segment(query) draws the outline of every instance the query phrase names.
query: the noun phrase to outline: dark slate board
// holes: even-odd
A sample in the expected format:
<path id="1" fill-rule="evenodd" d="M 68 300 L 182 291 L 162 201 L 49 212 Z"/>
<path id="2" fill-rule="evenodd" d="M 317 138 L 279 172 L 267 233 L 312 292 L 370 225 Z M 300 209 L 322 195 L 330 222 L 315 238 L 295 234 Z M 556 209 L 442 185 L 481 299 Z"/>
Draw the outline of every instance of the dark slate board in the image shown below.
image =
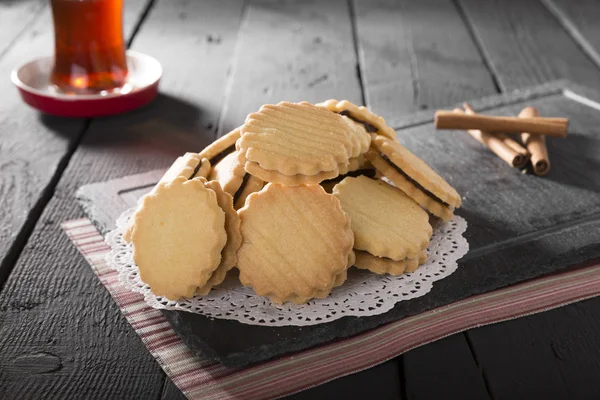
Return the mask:
<path id="1" fill-rule="evenodd" d="M 432 111 L 413 114 L 395 124 L 401 142 L 437 169 L 463 196 L 463 206 L 458 212 L 469 224 L 466 234 L 471 250 L 459 263 L 459 268 L 453 275 L 436 283 L 429 295 L 399 303 L 386 314 L 367 318 L 347 317 L 330 323 L 307 327 L 259 327 L 231 321 L 212 319 L 184 312 L 162 312 L 189 347 L 228 366 L 241 366 L 303 349 L 342 337 L 347 337 L 392 321 L 451 303 L 467 297 L 566 269 L 600 257 L 600 94 L 565 82 L 557 82 L 510 94 L 494 96 L 471 103 L 475 109 L 497 115 L 515 115 L 526 105 L 536 106 L 542 115 L 569 117 L 571 121 L 567 139 L 548 139 L 548 146 L 553 166 L 550 174 L 542 178 L 509 168 L 465 133 L 457 131 L 436 131 L 432 124 Z M 124 180 L 109 191 L 105 183 L 81 189 L 78 197 L 86 203 L 88 210 L 103 207 L 97 195 L 114 196 L 118 192 L 125 205 L 124 188 L 132 186 Z M 103 231 L 109 225 L 107 216 L 115 211 L 97 211 L 91 215 Z"/>

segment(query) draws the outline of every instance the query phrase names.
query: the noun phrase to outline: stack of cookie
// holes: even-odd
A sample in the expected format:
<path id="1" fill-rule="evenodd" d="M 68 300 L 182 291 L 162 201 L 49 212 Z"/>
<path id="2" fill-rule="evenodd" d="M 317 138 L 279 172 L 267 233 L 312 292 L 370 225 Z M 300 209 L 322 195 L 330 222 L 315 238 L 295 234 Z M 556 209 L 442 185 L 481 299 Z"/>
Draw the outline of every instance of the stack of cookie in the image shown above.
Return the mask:
<path id="1" fill-rule="evenodd" d="M 333 288 L 344 283 L 350 265 L 380 274 L 400 274 L 413 271 L 427 259 L 426 251 L 432 232 L 427 211 L 444 220 L 452 219 L 453 209 L 460 206 L 461 199 L 454 189 L 420 159 L 397 142 L 394 131 L 378 116 L 347 101 L 329 100 L 319 104 L 283 102 L 275 105 L 265 105 L 258 111 L 249 115 L 243 125 L 219 139 L 198 154 L 189 153 L 177 160 L 153 190 L 141 202 L 124 237 L 133 244 L 135 261 L 139 268 L 142 280 L 150 285 L 154 293 L 172 299 L 207 294 L 213 286 L 218 285 L 234 265 L 238 267 L 240 281 L 260 295 L 267 296 L 276 303 L 292 302 L 302 304 L 314 298 L 325 298 Z"/>

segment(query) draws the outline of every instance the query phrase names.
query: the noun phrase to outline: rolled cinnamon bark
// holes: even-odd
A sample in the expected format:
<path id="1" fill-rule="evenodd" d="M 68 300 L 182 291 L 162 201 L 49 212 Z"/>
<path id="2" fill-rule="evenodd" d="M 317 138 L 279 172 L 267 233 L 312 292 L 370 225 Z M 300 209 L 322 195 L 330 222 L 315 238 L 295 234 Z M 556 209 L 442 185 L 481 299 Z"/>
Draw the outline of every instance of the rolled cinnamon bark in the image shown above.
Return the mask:
<path id="1" fill-rule="evenodd" d="M 551 164 L 548 155 L 546 143 L 546 139 L 544 136 L 527 132 L 521 133 L 521 138 L 531 155 L 531 160 L 534 172 L 536 175 L 541 176 L 546 175 L 550 170 Z M 527 118 L 538 117 L 538 111 L 533 107 L 525 107 L 519 114 L 519 118 Z"/>
<path id="2" fill-rule="evenodd" d="M 554 118 L 550 121 L 544 118 L 525 118 L 509 117 L 491 116 L 476 114 L 470 115 L 457 113 L 450 111 L 439 110 L 435 112 L 435 125 L 437 129 L 462 129 L 460 130 L 475 129 L 490 132 L 515 133 L 527 132 L 537 134 L 558 137 L 565 137 L 567 133 L 568 119 L 564 118 Z"/>
<path id="3" fill-rule="evenodd" d="M 499 139 L 506 145 L 515 151 L 527 157 L 525 164 L 529 158 L 529 154 L 526 148 L 503 133 L 495 133 L 495 136 Z M 471 115 L 477 114 L 466 101 L 463 105 L 464 109 L 465 107 L 466 114 Z"/>
<path id="4" fill-rule="evenodd" d="M 528 155 L 521 154 L 508 146 L 499 138 L 496 135 L 480 130 L 471 129 L 466 131 L 474 138 L 482 144 L 487 147 L 495 154 L 509 165 L 516 168 L 521 168 L 525 166 L 529 159 Z M 458 115 L 464 114 L 463 110 L 459 108 L 456 108 L 452 111 Z"/>

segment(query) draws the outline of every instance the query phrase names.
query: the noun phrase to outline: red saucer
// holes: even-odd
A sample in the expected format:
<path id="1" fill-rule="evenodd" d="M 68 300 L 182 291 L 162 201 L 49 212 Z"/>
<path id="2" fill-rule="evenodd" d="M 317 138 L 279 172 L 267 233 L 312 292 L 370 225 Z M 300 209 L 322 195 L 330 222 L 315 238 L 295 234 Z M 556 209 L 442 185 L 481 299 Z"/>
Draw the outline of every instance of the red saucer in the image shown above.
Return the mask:
<path id="1" fill-rule="evenodd" d="M 127 51 L 128 75 L 126 84 L 117 92 L 93 94 L 67 94 L 58 92 L 49 81 L 53 65 L 53 57 L 46 57 L 31 61 L 13 70 L 11 76 L 12 81 L 17 87 L 23 100 L 31 106 L 45 113 L 61 116 L 72 117 L 93 117 L 110 115 L 127 112 L 143 106 L 152 101 L 158 95 L 158 86 L 162 73 L 162 67 L 157 60 L 147 55 L 133 51 Z"/>

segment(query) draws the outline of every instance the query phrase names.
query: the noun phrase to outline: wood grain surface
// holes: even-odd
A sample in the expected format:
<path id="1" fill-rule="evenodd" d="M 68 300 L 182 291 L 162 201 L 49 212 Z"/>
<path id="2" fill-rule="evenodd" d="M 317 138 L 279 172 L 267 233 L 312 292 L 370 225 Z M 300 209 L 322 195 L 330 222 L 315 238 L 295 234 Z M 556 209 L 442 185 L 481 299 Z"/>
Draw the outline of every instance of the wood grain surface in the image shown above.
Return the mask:
<path id="1" fill-rule="evenodd" d="M 480 44 L 502 91 L 508 91 L 557 79 L 568 79 L 578 83 L 595 86 L 600 82 L 600 71 L 581 50 L 577 44 L 562 27 L 548 9 L 538 1 L 507 0 L 503 1 L 487 0 L 457 0 L 474 32 L 476 39 Z"/>
<path id="2" fill-rule="evenodd" d="M 600 4 L 594 0 L 578 0 L 575 7 L 573 7 L 574 2 L 567 0 L 541 0 L 542 2 L 581 48 L 586 55 L 600 68 L 600 27 L 597 22 L 597 18 L 600 12 Z"/>
<path id="3" fill-rule="evenodd" d="M 353 47 L 352 29 L 347 0 L 337 0 L 318 2 L 304 0 L 294 2 L 248 1 L 244 20 L 240 32 L 226 104 L 222 116 L 220 136 L 243 123 L 247 114 L 258 110 L 262 104 L 284 101 L 301 101 L 318 102 L 333 98 L 346 99 L 362 105 L 362 94 L 357 72 L 357 63 Z"/>
<path id="4" fill-rule="evenodd" d="M 597 378 L 600 374 L 600 365 L 597 357 L 600 346 L 600 298 L 595 298 L 547 312 L 469 331 L 469 337 L 473 344 L 474 354 L 481 364 L 493 398 L 498 400 L 528 398 L 563 399 L 577 399 L 596 398 L 600 391 L 600 383 Z"/>
<path id="5" fill-rule="evenodd" d="M 365 88 L 366 102 L 371 109 L 385 118 L 391 126 L 398 117 L 422 109 L 440 107 L 495 93 L 496 89 L 490 75 L 468 30 L 452 1 L 425 0 L 416 2 L 407 0 L 398 1 L 388 0 L 354 0 L 358 46 Z"/>
<path id="6" fill-rule="evenodd" d="M 41 0 L 26 0 L 15 2 L 0 2 L 0 36 L 0 59 L 4 54 L 15 42 L 22 33 L 27 30 L 33 22 L 39 17 L 43 10 L 47 5 L 45 1 Z"/>
<path id="7" fill-rule="evenodd" d="M 477 400 L 492 399 L 486 387 L 485 377 L 478 361 L 474 356 L 469 343 L 463 334 L 457 334 L 409 351 L 402 356 L 406 398 L 418 400 L 446 398 L 450 399 Z M 432 378 L 436 381 L 433 385 Z"/>

